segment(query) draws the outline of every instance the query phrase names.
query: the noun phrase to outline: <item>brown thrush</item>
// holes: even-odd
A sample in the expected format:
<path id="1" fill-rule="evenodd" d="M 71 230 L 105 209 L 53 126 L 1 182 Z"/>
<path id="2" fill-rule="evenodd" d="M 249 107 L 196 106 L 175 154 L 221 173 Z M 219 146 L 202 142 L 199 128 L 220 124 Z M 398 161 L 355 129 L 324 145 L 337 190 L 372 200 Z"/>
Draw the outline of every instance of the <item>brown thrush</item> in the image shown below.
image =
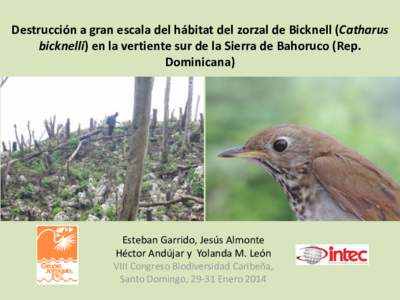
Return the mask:
<path id="1" fill-rule="evenodd" d="M 400 220 L 400 186 L 390 177 L 371 162 L 356 152 L 341 144 L 331 137 L 316 130 L 296 125 L 280 125 L 264 130 L 253 137 L 242 147 L 233 148 L 221 153 L 219 157 L 240 157 L 249 158 L 257 162 L 278 181 L 288 196 L 290 204 L 299 220 Z"/>

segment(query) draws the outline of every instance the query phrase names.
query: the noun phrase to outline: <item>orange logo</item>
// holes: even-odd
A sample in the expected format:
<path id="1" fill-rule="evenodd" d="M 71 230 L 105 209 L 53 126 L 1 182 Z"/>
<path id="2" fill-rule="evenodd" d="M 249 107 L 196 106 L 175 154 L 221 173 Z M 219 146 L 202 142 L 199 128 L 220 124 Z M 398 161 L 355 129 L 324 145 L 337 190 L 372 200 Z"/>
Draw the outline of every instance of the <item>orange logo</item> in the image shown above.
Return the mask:
<path id="1" fill-rule="evenodd" d="M 37 226 L 37 260 L 37 284 L 76 284 L 79 282 L 78 271 L 78 229 L 76 224 L 71 226 Z"/>

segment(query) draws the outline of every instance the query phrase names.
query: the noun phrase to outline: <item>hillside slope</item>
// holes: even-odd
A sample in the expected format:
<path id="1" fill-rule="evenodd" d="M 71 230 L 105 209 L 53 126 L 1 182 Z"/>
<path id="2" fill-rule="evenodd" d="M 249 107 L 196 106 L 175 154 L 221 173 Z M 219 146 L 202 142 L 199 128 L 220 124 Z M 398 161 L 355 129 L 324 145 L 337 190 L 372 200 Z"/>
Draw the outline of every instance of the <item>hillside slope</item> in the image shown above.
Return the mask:
<path id="1" fill-rule="evenodd" d="M 38 149 L 32 149 L 24 152 L 3 152 L 1 161 L 5 184 L 4 197 L 1 201 L 1 220 L 38 220 L 77 221 L 116 220 L 124 187 L 128 148 L 127 144 L 129 124 L 125 123 L 116 128 L 111 139 L 102 132 L 87 138 L 67 169 L 66 163 L 76 149 L 80 140 L 75 132 L 68 141 L 58 138 L 40 143 L 41 155 L 28 159 Z M 162 122 L 150 134 L 142 188 L 142 194 L 137 220 L 203 220 L 204 215 L 203 192 L 204 182 L 203 159 L 203 136 L 197 125 L 193 125 L 192 152 L 182 159 L 180 150 L 183 134 L 178 129 L 178 124 L 170 124 L 170 135 L 169 162 L 162 165 L 160 161 L 162 138 Z M 90 133 L 87 129 L 80 136 Z M 7 170 L 7 163 L 14 161 Z M 61 144 L 60 149 L 53 150 Z"/>

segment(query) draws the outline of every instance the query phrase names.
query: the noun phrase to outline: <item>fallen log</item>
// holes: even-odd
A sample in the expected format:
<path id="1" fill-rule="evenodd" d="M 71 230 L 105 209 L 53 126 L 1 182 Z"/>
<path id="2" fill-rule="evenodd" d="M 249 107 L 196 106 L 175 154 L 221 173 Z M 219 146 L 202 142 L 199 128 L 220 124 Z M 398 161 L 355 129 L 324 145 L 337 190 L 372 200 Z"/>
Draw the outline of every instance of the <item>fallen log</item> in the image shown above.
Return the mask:
<path id="1" fill-rule="evenodd" d="M 79 140 L 81 141 L 86 139 L 90 137 L 101 133 L 103 131 L 100 129 L 93 131 L 78 137 Z"/>
<path id="2" fill-rule="evenodd" d="M 47 153 L 52 153 L 56 151 L 71 145 L 67 142 L 66 143 L 62 143 L 51 149 L 45 150 L 41 150 L 33 153 L 27 156 L 25 156 L 19 159 L 15 159 L 15 160 L 13 163 L 16 161 L 26 161 L 39 156 L 45 151 L 49 152 Z M 100 130 L 87 134 L 83 135 L 78 137 L 79 141 L 85 142 L 83 141 L 85 141 L 90 137 L 97 134 L 101 133 L 101 130 Z M 2 168 L 6 166 L 6 162 L 5 164 L 2 164 L 1 167 Z"/>
<path id="3" fill-rule="evenodd" d="M 204 204 L 204 199 L 202 198 L 191 195 L 186 194 L 182 194 L 180 195 L 183 199 L 190 200 L 191 200 L 195 202 L 200 204 Z"/>
<path id="4" fill-rule="evenodd" d="M 204 201 L 202 198 L 190 195 L 184 194 L 182 194 L 181 196 L 180 194 L 180 198 L 173 200 L 166 202 L 168 201 L 152 202 L 154 203 L 139 202 L 139 207 L 144 207 L 142 208 L 149 207 L 159 206 L 175 204 L 181 202 L 185 202 L 189 200 L 191 200 L 199 204 L 200 204 L 204 205 Z"/>
<path id="5" fill-rule="evenodd" d="M 165 176 L 171 176 L 175 175 L 180 172 L 183 171 L 188 170 L 194 168 L 195 168 L 199 165 L 187 165 L 189 166 L 178 165 L 176 170 L 170 171 L 166 171 L 159 174 L 160 177 Z"/>

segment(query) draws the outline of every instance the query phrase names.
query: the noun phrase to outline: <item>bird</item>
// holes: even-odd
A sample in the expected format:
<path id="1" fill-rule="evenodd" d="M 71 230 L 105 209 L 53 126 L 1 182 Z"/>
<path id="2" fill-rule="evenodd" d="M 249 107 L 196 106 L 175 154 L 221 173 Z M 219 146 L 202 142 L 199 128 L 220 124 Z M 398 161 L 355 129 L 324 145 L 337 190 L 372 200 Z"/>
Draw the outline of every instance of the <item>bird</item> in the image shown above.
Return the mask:
<path id="1" fill-rule="evenodd" d="M 303 221 L 393 221 L 400 220 L 400 185 L 373 163 L 354 150 L 340 143 L 334 138 L 317 130 L 301 125 L 285 124 L 273 126 L 262 131 L 250 138 L 244 146 L 232 148 L 220 153 L 218 157 L 229 158 L 239 157 L 249 159 L 256 162 L 279 183 L 288 197 L 288 201 L 298 220 Z"/>

